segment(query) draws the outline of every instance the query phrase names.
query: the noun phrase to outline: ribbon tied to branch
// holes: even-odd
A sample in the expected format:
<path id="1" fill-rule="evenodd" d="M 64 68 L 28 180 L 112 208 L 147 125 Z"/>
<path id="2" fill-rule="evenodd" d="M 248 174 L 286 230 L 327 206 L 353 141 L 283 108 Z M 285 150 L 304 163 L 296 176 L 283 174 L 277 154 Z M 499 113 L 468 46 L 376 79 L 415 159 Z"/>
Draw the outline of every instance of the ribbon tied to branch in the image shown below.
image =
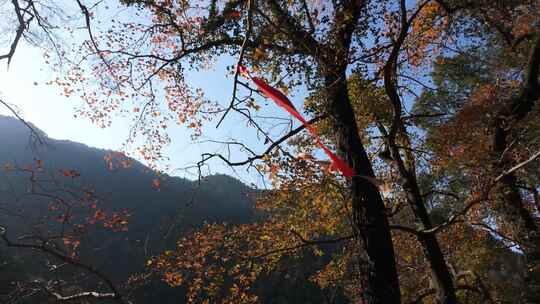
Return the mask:
<path id="1" fill-rule="evenodd" d="M 305 120 L 301 114 L 296 109 L 290 100 L 280 91 L 269 85 L 263 80 L 257 77 L 252 77 L 244 66 L 239 65 L 238 68 L 239 73 L 252 81 L 265 96 L 273 100 L 276 104 L 284 109 L 302 123 L 325 153 L 331 159 L 332 168 L 338 170 L 347 178 L 351 178 L 356 175 L 355 171 L 347 163 L 332 152 L 321 140 L 315 128 Z"/>

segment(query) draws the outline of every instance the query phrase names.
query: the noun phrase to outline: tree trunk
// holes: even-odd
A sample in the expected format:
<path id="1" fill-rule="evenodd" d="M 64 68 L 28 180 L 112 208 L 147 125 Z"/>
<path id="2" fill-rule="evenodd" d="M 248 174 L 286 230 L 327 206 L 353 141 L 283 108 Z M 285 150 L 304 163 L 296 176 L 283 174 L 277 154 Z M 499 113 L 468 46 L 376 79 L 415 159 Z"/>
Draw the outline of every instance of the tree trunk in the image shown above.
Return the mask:
<path id="1" fill-rule="evenodd" d="M 405 156 L 408 164 L 405 164 L 396 143 L 396 138 L 400 132 L 406 142 L 410 147 L 409 139 L 401 118 L 402 112 L 402 106 L 401 99 L 398 93 L 396 84 L 397 64 L 397 60 L 399 56 L 399 47 L 404 42 L 407 32 L 402 29 L 400 36 L 393 49 L 384 70 L 384 84 L 385 90 L 393 107 L 394 114 L 391 126 L 389 132 L 384 131 L 390 153 L 392 159 L 391 164 L 395 166 L 399 173 L 401 178 L 401 183 L 407 196 L 407 201 L 414 213 L 416 222 L 421 229 L 431 229 L 432 225 L 416 180 L 414 157 L 407 150 Z M 423 251 L 430 265 L 431 275 L 431 281 L 436 292 L 436 303 L 445 304 L 451 304 L 456 303 L 456 296 L 452 276 L 446 264 L 444 256 L 434 234 L 419 234 L 418 238 L 422 246 Z M 405 14 L 404 8 L 401 14 Z M 407 28 L 404 24 L 402 28 Z"/>
<path id="2" fill-rule="evenodd" d="M 367 256 L 365 263 L 361 265 L 360 276 L 362 293 L 362 297 L 365 304 L 395 304 L 401 302 L 398 278 L 395 262 L 395 256 L 388 222 L 382 198 L 377 187 L 365 179 L 355 175 L 350 184 L 350 188 L 352 196 L 352 205 L 353 221 L 356 238 L 360 248 L 365 249 L 365 256 L 360 251 L 358 255 L 360 260 Z M 358 175 L 375 176 L 369 159 L 360 139 L 353 110 L 350 101 L 347 87 L 345 69 L 334 73 L 328 73 L 325 78 L 326 89 L 329 111 L 333 120 L 333 124 L 337 140 L 337 150 L 348 162 Z"/>
<path id="3" fill-rule="evenodd" d="M 453 304 L 457 302 L 453 278 L 435 234 L 418 234 L 418 239 L 422 247 L 425 256 L 430 266 L 431 276 L 431 281 L 435 290 L 436 303 L 445 304 Z M 417 182 L 415 162 L 414 155 L 408 150 L 405 151 L 405 163 L 402 159 L 395 141 L 390 142 L 391 155 L 402 179 L 402 185 L 406 194 L 407 201 L 414 214 L 417 225 L 421 230 L 429 230 L 433 227 Z M 411 148 L 407 132 L 405 126 L 401 123 L 400 130 L 400 136 L 403 140 L 406 148 Z"/>
<path id="4" fill-rule="evenodd" d="M 446 262 L 443 254 L 435 234 L 432 233 L 428 234 L 419 234 L 418 239 L 421 244 L 424 254 L 430 265 L 431 277 L 431 281 L 436 291 L 436 303 L 453 304 L 457 302 L 452 276 Z M 424 202 L 420 193 L 415 179 L 410 176 L 403 186 L 407 195 L 408 202 L 414 214 L 419 227 L 427 230 L 433 228 L 432 224 L 426 209 Z"/>
<path id="5" fill-rule="evenodd" d="M 525 207 L 519 191 L 516 184 L 516 179 L 514 175 L 509 175 L 503 178 L 501 188 L 504 212 L 507 222 L 511 223 L 513 229 L 516 235 L 514 236 L 520 243 L 525 259 L 526 266 L 525 277 L 525 289 L 522 298 L 522 302 L 527 304 L 540 303 L 540 227 L 538 219 L 535 219 Z"/>
<path id="6" fill-rule="evenodd" d="M 501 181 L 500 191 L 502 204 L 501 213 L 507 223 L 511 225 L 514 232 L 514 238 L 519 242 L 526 261 L 525 282 L 525 291 L 522 299 L 522 303 L 540 303 L 540 219 L 529 212 L 518 188 L 516 176 L 512 173 L 505 176 Z M 508 156 L 507 150 L 509 143 L 509 138 L 512 133 L 512 128 L 529 115 L 540 97 L 540 84 L 538 79 L 540 74 L 540 34 L 537 34 L 530 51 L 523 82 L 522 88 L 518 95 L 507 102 L 495 118 L 492 125 L 493 135 L 493 172 L 498 175 L 501 171 L 511 167 L 512 161 Z"/>
<path id="7" fill-rule="evenodd" d="M 517 240 L 524 255 L 526 268 L 525 273 L 525 289 L 522 298 L 522 303 L 540 303 L 540 222 L 526 207 L 518 187 L 516 176 L 512 173 L 507 175 L 502 178 L 499 190 L 502 203 L 501 210 L 501 214 L 505 220 L 512 228 L 513 237 Z M 499 125 L 497 125 L 494 133 L 497 134 L 494 145 L 495 159 L 503 158 L 502 162 L 494 161 L 494 170 L 498 175 L 501 168 L 507 168 L 511 167 L 511 162 L 503 154 L 507 146 L 507 141 L 508 133 Z"/>

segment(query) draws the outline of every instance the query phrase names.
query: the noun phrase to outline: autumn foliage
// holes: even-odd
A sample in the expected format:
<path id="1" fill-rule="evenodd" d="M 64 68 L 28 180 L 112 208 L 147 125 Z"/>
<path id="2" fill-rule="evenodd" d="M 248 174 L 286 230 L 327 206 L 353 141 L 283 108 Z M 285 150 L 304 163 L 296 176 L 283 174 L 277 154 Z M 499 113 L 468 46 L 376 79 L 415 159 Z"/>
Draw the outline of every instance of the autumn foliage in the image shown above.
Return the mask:
<path id="1" fill-rule="evenodd" d="M 540 43 L 540 7 L 537 1 L 398 0 L 356 1 L 121 0 L 117 8 L 80 2 L 85 41 L 64 45 L 55 58 L 47 51 L 47 58 L 58 76 L 49 83 L 59 87 L 62 95 L 81 99 L 77 114 L 105 128 L 119 117 L 130 119 L 130 131 L 121 151 L 105 156 L 111 171 L 130 167 L 134 156 L 158 171 L 168 162 L 167 148 L 175 139 L 172 130 L 181 130 L 193 140 L 202 140 L 215 126 L 229 135 L 210 140 L 220 148 L 202 153 L 200 160 L 186 167 L 189 172 L 203 179 L 206 166 L 221 164 L 258 173 L 263 186 L 254 196 L 255 217 L 244 223 L 205 223 L 184 233 L 172 247 L 147 259 L 142 278 L 157 277 L 172 288 L 184 288 L 187 303 L 261 303 L 272 300 L 264 298 L 268 282 L 299 282 L 322 293 L 326 302 L 377 303 L 537 303 L 540 299 L 539 153 Z M 84 225 L 99 225 L 116 232 L 125 231 L 130 214 L 125 210 L 107 213 L 88 198 L 88 216 Z M 211 98 L 211 86 L 192 83 L 195 73 L 217 73 L 231 94 Z M 79 245 L 77 238 L 67 235 L 63 244 L 74 251 Z M 60 171 L 64 178 L 77 179 L 81 173 L 68 169 Z M 157 191 L 163 186 L 161 177 L 151 183 Z M 57 220 L 73 222 L 65 210 Z M 41 164 L 24 170 L 32 174 Z M 115 18 L 103 19 L 113 12 Z"/>

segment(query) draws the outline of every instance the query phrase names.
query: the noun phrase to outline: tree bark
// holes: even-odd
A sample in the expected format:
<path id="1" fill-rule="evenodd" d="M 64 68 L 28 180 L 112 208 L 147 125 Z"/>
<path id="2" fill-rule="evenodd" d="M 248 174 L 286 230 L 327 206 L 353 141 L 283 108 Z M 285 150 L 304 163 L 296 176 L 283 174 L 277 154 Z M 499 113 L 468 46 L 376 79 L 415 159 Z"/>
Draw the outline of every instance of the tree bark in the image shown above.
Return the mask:
<path id="1" fill-rule="evenodd" d="M 501 214 L 507 223 L 511 225 L 514 233 L 514 238 L 519 242 L 525 258 L 527 268 L 525 272 L 525 289 L 522 299 L 522 303 L 540 303 L 540 219 L 532 214 L 527 208 L 518 187 L 516 175 L 512 173 L 504 176 L 501 181 L 500 194 L 502 203 Z M 493 159 L 492 166 L 495 174 L 499 174 L 503 170 L 511 167 L 512 161 L 508 156 L 509 138 L 516 123 L 524 119 L 529 115 L 540 96 L 540 84 L 538 80 L 540 72 L 540 34 L 537 34 L 531 49 L 522 87 L 518 95 L 507 102 L 495 118 L 492 125 L 493 137 Z"/>
<path id="2" fill-rule="evenodd" d="M 517 178 L 513 173 L 507 175 L 502 178 L 499 190 L 502 203 L 501 212 L 506 221 L 512 228 L 513 238 L 517 240 L 524 255 L 526 268 L 525 273 L 525 289 L 522 298 L 522 303 L 540 303 L 540 224 L 539 219 L 534 217 L 525 206 L 521 194 L 517 185 Z M 497 167 L 506 168 L 505 164 L 497 164 Z"/>
<path id="3" fill-rule="evenodd" d="M 499 189 L 500 197 L 502 202 L 501 211 L 502 215 L 507 223 L 512 226 L 513 238 L 517 240 L 524 255 L 526 268 L 525 273 L 525 289 L 522 298 L 522 303 L 540 303 L 540 226 L 539 219 L 534 217 L 526 207 L 523 200 L 517 184 L 517 179 L 513 172 L 505 176 L 501 180 L 501 185 Z M 507 146 L 507 132 L 498 127 L 498 137 L 495 147 L 496 155 L 501 156 Z M 510 167 L 510 162 L 503 156 L 503 162 L 496 161 L 494 164 L 496 172 L 503 168 Z"/>
<path id="4" fill-rule="evenodd" d="M 393 160 L 391 163 L 395 166 L 399 173 L 401 178 L 401 183 L 405 191 L 408 203 L 412 209 L 415 216 L 415 220 L 420 227 L 424 229 L 431 229 L 432 225 L 429 216 L 425 207 L 423 198 L 420 192 L 416 178 L 414 160 L 413 156 L 408 157 L 409 167 L 404 163 L 398 147 L 396 143 L 396 138 L 400 132 L 405 140 L 409 140 L 401 118 L 402 110 L 401 99 L 398 93 L 396 82 L 397 68 L 397 62 L 401 47 L 408 33 L 408 28 L 410 24 L 407 20 L 406 15 L 405 2 L 401 1 L 402 21 L 402 29 L 386 64 L 384 68 L 384 88 L 393 107 L 393 116 L 389 133 L 384 131 L 390 153 Z M 433 286 L 436 291 L 436 302 L 442 304 L 452 304 L 457 302 L 452 276 L 445 261 L 445 258 L 441 250 L 435 235 L 431 234 L 419 234 L 418 238 L 422 246 L 423 251 L 430 265 L 431 275 L 431 279 Z"/>
<path id="5" fill-rule="evenodd" d="M 327 41 L 320 42 L 298 25 L 290 15 L 280 5 L 278 1 L 269 1 L 272 13 L 280 23 L 280 30 L 284 30 L 291 36 L 291 43 L 311 57 L 317 62 L 319 71 L 325 83 L 326 99 L 329 116 L 332 118 L 336 136 L 338 153 L 342 155 L 358 175 L 374 176 L 370 161 L 359 137 L 355 116 L 349 98 L 346 77 L 346 73 L 353 33 L 357 28 L 360 16 L 367 6 L 367 1 L 359 0 L 345 0 L 334 3 L 335 8 L 334 19 Z M 360 277 L 363 304 L 396 304 L 401 303 L 401 298 L 393 246 L 388 222 L 382 198 L 377 187 L 365 179 L 359 176 L 354 176 L 350 183 L 352 198 L 353 227 L 355 231 L 355 237 L 361 250 L 358 255 L 359 262 L 367 256 L 358 273 Z"/>
<path id="6" fill-rule="evenodd" d="M 419 234 L 418 239 L 421 244 L 424 254 L 429 263 L 431 274 L 431 281 L 435 290 L 436 303 L 453 304 L 457 302 L 453 280 L 452 276 L 446 262 L 445 258 L 434 233 Z M 429 230 L 433 227 L 415 179 L 410 177 L 404 181 L 403 186 L 407 195 L 407 200 L 415 216 L 415 219 L 419 227 L 423 230 Z"/>
<path id="7" fill-rule="evenodd" d="M 360 275 L 363 300 L 365 304 L 389 304 L 400 303 L 401 299 L 397 272 L 395 264 L 395 256 L 388 222 L 383 201 L 377 187 L 365 179 L 359 176 L 354 176 L 350 184 L 350 188 L 352 195 L 352 209 L 355 234 L 359 247 L 365 249 L 367 259 L 361 266 Z M 330 114 L 333 119 L 333 125 L 337 139 L 337 150 L 343 156 L 358 175 L 375 176 L 369 159 L 360 139 L 353 110 L 349 99 L 345 69 L 332 73 L 328 73 L 325 77 L 326 90 Z M 359 253 L 359 259 L 362 260 L 363 253 Z"/>
<path id="8" fill-rule="evenodd" d="M 435 234 L 429 233 L 427 234 L 420 234 L 417 236 L 430 267 L 431 275 L 431 281 L 435 290 L 436 303 L 447 304 L 453 304 L 457 302 L 456 292 L 452 275 L 446 261 Z M 389 140 L 389 142 L 392 157 L 402 180 L 402 186 L 406 194 L 407 201 L 413 212 L 418 227 L 422 230 L 429 230 L 433 227 L 417 182 L 415 162 L 414 155 L 408 150 L 405 151 L 405 163 L 402 159 L 397 146 L 395 140 Z M 401 122 L 399 128 L 400 129 L 399 136 L 403 139 L 405 147 L 410 149 L 410 141 L 405 127 Z"/>

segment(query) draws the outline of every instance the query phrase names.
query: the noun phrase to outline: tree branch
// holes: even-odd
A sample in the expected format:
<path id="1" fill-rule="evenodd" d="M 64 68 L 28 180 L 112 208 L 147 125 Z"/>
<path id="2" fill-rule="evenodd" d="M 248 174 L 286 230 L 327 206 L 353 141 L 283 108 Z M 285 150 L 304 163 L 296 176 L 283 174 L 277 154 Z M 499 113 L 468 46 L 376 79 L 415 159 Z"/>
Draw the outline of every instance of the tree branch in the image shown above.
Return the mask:
<path id="1" fill-rule="evenodd" d="M 197 164 L 198 167 L 201 167 L 204 163 L 212 158 L 216 157 L 224 161 L 228 165 L 233 167 L 237 166 L 241 166 L 249 164 L 256 160 L 262 159 L 266 155 L 270 153 L 273 149 L 277 147 L 288 139 L 305 129 L 305 125 L 301 125 L 280 138 L 272 143 L 264 152 L 247 158 L 246 160 L 235 162 L 230 161 L 228 158 L 220 154 L 205 153 L 201 156 L 203 157 Z M 308 124 L 312 124 L 327 116 L 320 116 L 312 119 L 307 122 Z"/>
<path id="2" fill-rule="evenodd" d="M 504 177 L 509 175 L 522 168 L 535 160 L 540 157 L 540 151 L 538 151 L 538 152 L 534 154 L 528 159 L 516 165 L 508 170 L 504 172 L 495 179 L 495 182 L 497 182 L 504 178 Z"/>
<path id="3" fill-rule="evenodd" d="M 18 0 L 11 0 L 12 4 L 14 8 L 14 11 L 18 21 L 18 25 L 15 36 L 10 46 L 9 52 L 3 55 L 0 55 L 0 60 L 7 59 L 8 67 L 14 55 L 20 39 L 23 35 L 25 31 L 28 27 L 28 25 L 32 20 L 35 16 L 30 16 L 29 20 L 24 20 L 23 11 L 20 6 Z"/>
<path id="4" fill-rule="evenodd" d="M 43 144 L 44 142 L 41 137 L 39 133 L 35 130 L 33 126 L 32 126 L 24 119 L 17 113 L 13 107 L 4 101 L 5 100 L 0 99 L 0 103 L 6 107 L 13 115 L 27 127 L 30 131 L 32 136 L 36 138 L 39 144 Z"/>
<path id="5" fill-rule="evenodd" d="M 233 83 L 233 88 L 232 97 L 229 105 L 224 113 L 218 122 L 215 128 L 218 128 L 231 109 L 233 108 L 236 97 L 237 88 L 239 73 L 239 67 L 242 63 L 247 43 L 252 31 L 252 25 L 253 3 L 254 0 L 248 0 L 248 4 L 247 27 L 246 32 L 240 51 L 239 57 L 236 66 Z"/>
<path id="6" fill-rule="evenodd" d="M 52 248 L 48 247 L 45 242 L 42 244 L 36 244 L 16 243 L 11 241 L 7 236 L 7 228 L 0 226 L 0 238 L 5 242 L 6 246 L 11 247 L 22 248 L 26 248 L 38 250 L 51 255 L 58 259 L 71 265 L 85 270 L 95 275 L 101 279 L 109 288 L 112 292 L 112 296 L 107 296 L 108 298 L 113 299 L 117 302 L 123 304 L 128 304 L 129 302 L 124 299 L 110 279 L 104 274 L 98 270 L 71 257 L 58 252 Z"/>

